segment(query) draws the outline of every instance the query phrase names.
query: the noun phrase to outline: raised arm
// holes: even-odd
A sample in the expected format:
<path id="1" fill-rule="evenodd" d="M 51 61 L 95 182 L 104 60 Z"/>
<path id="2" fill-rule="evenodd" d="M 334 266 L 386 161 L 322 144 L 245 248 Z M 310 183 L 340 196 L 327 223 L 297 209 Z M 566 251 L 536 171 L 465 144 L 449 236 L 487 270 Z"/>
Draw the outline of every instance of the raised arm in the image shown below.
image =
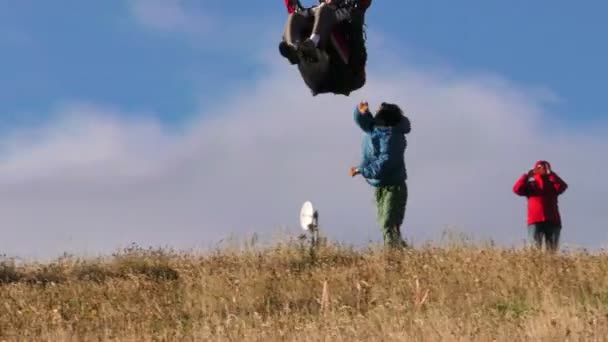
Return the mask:
<path id="1" fill-rule="evenodd" d="M 367 133 L 371 132 L 374 126 L 374 120 L 372 114 L 368 111 L 361 113 L 358 108 L 357 106 L 354 111 L 354 119 L 357 124 L 363 131 Z"/>
<path id="2" fill-rule="evenodd" d="M 518 195 L 521 196 L 528 196 L 530 193 L 530 188 L 528 183 L 527 180 L 530 176 L 528 174 L 524 174 L 518 179 L 513 187 L 513 192 Z"/>
<path id="3" fill-rule="evenodd" d="M 567 183 L 560 178 L 556 173 L 552 172 L 549 176 L 549 179 L 551 183 L 558 195 L 560 195 L 565 192 L 568 187 Z"/>

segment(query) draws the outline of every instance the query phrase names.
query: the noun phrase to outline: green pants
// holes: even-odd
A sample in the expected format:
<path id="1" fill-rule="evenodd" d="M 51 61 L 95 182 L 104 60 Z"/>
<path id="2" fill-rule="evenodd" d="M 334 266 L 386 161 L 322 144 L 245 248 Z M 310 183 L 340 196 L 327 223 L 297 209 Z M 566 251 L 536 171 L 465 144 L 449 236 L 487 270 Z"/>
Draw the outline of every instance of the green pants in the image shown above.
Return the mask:
<path id="1" fill-rule="evenodd" d="M 377 208 L 377 217 L 378 223 L 382 231 L 385 245 L 393 247 L 400 247 L 405 244 L 401 236 L 400 228 L 403 222 L 408 195 L 407 184 L 404 182 L 398 185 L 382 186 L 376 188 L 375 192 L 375 196 Z"/>

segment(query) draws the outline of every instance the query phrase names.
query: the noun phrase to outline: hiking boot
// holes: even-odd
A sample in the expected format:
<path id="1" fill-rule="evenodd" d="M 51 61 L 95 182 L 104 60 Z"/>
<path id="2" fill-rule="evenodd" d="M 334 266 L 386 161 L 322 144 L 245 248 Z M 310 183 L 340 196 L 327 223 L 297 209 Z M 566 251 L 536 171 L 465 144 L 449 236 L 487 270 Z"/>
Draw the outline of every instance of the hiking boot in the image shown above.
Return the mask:
<path id="1" fill-rule="evenodd" d="M 290 62 L 290 64 L 294 65 L 298 63 L 299 61 L 297 50 L 293 45 L 291 45 L 284 41 L 282 41 L 279 45 L 279 50 L 280 54 Z"/>

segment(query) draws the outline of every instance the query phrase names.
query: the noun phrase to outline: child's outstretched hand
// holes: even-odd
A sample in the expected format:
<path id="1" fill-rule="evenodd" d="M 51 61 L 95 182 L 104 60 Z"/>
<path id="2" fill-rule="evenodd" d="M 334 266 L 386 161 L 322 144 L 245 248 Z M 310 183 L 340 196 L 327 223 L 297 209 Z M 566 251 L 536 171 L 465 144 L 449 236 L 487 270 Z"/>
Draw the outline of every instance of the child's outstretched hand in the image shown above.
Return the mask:
<path id="1" fill-rule="evenodd" d="M 358 108 L 358 109 L 361 114 L 366 113 L 369 111 L 369 106 L 367 101 L 363 101 L 359 103 Z"/>
<path id="2" fill-rule="evenodd" d="M 349 171 L 349 175 L 352 177 L 354 177 L 360 173 L 357 167 L 351 167 Z"/>

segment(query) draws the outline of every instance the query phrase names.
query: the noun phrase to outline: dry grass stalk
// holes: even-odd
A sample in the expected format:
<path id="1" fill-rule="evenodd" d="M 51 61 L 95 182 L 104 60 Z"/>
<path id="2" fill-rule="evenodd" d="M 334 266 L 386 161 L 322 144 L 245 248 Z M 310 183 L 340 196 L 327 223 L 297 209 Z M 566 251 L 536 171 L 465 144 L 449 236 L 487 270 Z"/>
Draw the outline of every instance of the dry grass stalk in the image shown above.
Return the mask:
<path id="1" fill-rule="evenodd" d="M 329 300 L 329 296 L 328 283 L 325 279 L 323 282 L 321 298 L 319 302 L 320 304 L 320 312 L 325 315 L 326 315 L 329 309 L 329 304 L 330 306 Z"/>
<path id="2" fill-rule="evenodd" d="M 308 341 L 604 341 L 608 335 L 608 255 L 601 253 L 573 252 L 566 255 L 550 255 L 530 250 L 511 250 L 470 245 L 453 245 L 443 248 L 428 246 L 389 256 L 379 250 L 359 251 L 330 244 L 319 248 L 313 255 L 296 244 L 283 244 L 262 250 L 249 249 L 245 251 L 224 250 L 209 255 L 199 256 L 170 251 L 133 249 L 100 260 L 82 260 L 66 258 L 47 264 L 16 265 L 9 260 L 0 261 L 0 341 L 273 341 L 277 340 Z"/>
<path id="3" fill-rule="evenodd" d="M 426 301 L 427 300 L 430 289 L 427 289 L 422 295 L 422 290 L 420 289 L 420 285 L 419 280 L 416 276 L 415 284 L 415 288 L 414 305 L 416 309 L 420 309 L 422 306 Z"/>

